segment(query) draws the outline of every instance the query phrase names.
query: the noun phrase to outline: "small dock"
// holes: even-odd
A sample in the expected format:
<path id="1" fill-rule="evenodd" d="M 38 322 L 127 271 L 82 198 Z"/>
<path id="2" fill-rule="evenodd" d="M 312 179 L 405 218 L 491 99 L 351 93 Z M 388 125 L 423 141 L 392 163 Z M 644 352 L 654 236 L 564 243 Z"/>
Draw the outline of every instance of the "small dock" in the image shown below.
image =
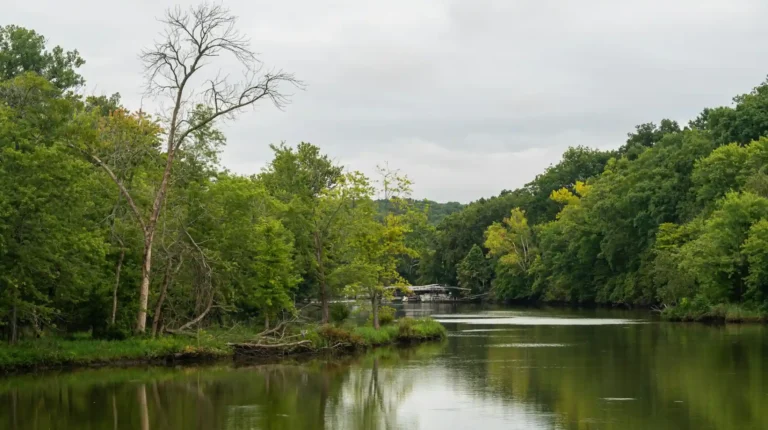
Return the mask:
<path id="1" fill-rule="evenodd" d="M 441 285 L 442 284 L 431 284 L 427 285 L 405 287 L 406 292 L 403 292 L 403 287 L 386 287 L 395 290 L 395 299 L 404 302 L 448 302 L 463 301 L 467 299 L 465 296 L 470 292 L 470 289 L 458 287 Z"/>

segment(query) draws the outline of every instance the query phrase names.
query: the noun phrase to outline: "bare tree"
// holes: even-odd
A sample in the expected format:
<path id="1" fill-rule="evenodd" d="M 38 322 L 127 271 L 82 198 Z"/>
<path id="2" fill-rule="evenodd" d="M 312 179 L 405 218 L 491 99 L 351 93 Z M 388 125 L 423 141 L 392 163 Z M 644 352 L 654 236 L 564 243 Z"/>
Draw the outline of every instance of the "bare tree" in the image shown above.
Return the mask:
<path id="1" fill-rule="evenodd" d="M 289 101 L 289 96 L 281 90 L 281 86 L 288 85 L 300 88 L 303 84 L 291 74 L 278 70 L 266 70 L 249 46 L 249 40 L 235 28 L 236 17 L 221 5 L 204 4 L 186 10 L 178 7 L 168 10 L 162 20 L 166 27 L 159 41 L 140 55 L 146 71 L 148 94 L 158 99 L 170 101 L 169 108 L 159 115 L 165 127 L 165 166 L 150 209 L 144 215 L 117 174 L 94 153 L 88 154 L 91 160 L 103 168 L 120 189 L 143 232 L 143 253 L 142 276 L 139 293 L 139 308 L 135 328 L 136 333 L 144 333 L 146 326 L 154 238 L 173 170 L 174 161 L 178 153 L 197 131 L 220 119 L 233 119 L 236 114 L 260 101 L 269 102 L 281 110 Z M 219 71 L 213 78 L 201 80 L 200 70 L 224 56 L 231 56 L 242 66 L 243 78 L 233 82 Z"/>

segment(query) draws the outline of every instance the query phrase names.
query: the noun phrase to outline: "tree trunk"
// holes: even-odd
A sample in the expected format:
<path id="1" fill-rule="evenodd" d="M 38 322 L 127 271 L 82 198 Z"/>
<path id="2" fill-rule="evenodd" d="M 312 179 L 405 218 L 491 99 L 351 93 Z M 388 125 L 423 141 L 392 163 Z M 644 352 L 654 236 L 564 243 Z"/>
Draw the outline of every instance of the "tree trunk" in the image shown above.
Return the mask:
<path id="1" fill-rule="evenodd" d="M 172 266 L 172 260 L 169 260 L 166 269 L 161 289 L 161 292 L 155 307 L 155 311 L 153 315 L 153 322 L 151 335 L 153 338 L 157 335 L 160 322 L 162 318 L 162 308 L 166 297 L 169 284 L 171 282 L 172 272 L 171 270 Z"/>
<path id="2" fill-rule="evenodd" d="M 173 116 L 173 121 L 168 141 L 168 149 L 165 169 L 153 204 L 151 213 L 144 232 L 145 239 L 142 269 L 142 279 L 139 298 L 139 308 L 137 318 L 136 333 L 141 334 L 145 332 L 146 327 L 147 311 L 151 272 L 152 256 L 152 250 L 154 239 L 154 235 L 160 214 L 167 191 L 176 150 L 174 144 L 175 140 L 175 123 L 178 105 Z"/>
<path id="3" fill-rule="evenodd" d="M 315 231 L 314 234 L 314 240 L 316 257 L 318 265 L 318 275 L 320 286 L 320 297 L 322 309 L 322 323 L 326 324 L 330 321 L 329 308 L 329 301 L 325 275 L 322 247 L 321 241 L 319 236 L 319 232 Z"/>
<path id="4" fill-rule="evenodd" d="M 120 276 L 125 254 L 125 250 L 121 245 L 121 250 L 120 255 L 116 269 L 115 282 L 113 293 L 113 297 L 112 310 L 110 322 L 113 327 L 116 321 L 116 315 L 118 303 L 117 295 L 120 281 Z"/>
<path id="5" fill-rule="evenodd" d="M 373 327 L 377 330 L 380 328 L 378 306 L 378 293 L 374 292 L 371 299 L 372 301 Z"/>
<path id="6" fill-rule="evenodd" d="M 265 313 L 265 330 L 269 330 L 270 326 L 269 315 L 268 313 Z"/>
<path id="7" fill-rule="evenodd" d="M 153 234 L 149 233 L 145 239 L 142 268 L 142 278 L 139 291 L 139 307 L 136 324 L 135 331 L 138 334 L 144 334 L 146 327 L 147 312 L 151 269 L 152 257 Z"/>

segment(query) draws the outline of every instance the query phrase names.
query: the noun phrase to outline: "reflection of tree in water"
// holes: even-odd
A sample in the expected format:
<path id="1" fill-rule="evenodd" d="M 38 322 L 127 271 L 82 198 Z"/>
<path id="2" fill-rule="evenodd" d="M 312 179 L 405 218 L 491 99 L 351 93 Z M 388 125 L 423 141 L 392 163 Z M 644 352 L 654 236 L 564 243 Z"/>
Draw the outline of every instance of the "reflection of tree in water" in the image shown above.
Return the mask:
<path id="1" fill-rule="evenodd" d="M 638 430 L 716 429 L 721 430 L 768 429 L 768 409 L 763 406 L 768 383 L 768 367 L 763 364 L 768 345 L 767 328 L 762 326 L 714 327 L 700 325 L 650 324 L 633 326 L 529 327 L 508 332 L 488 332 L 486 337 L 458 337 L 451 340 L 452 354 L 458 359 L 446 361 L 457 383 L 468 385 L 477 396 L 522 406 L 554 419 L 553 428 L 571 429 Z M 516 343 L 566 345 L 561 347 L 498 347 Z M 611 401 L 610 398 L 633 398 L 628 401 Z"/>
<path id="2" fill-rule="evenodd" d="M 413 385 L 406 372 L 402 372 L 395 366 L 401 359 L 396 350 L 375 350 L 362 361 L 359 367 L 350 369 L 349 378 L 341 389 L 339 402 L 334 404 L 334 409 L 327 417 L 327 427 L 335 429 L 387 429 L 403 428 L 398 422 L 398 410 L 405 400 Z"/>
<path id="3" fill-rule="evenodd" d="M 413 349 L 380 349 L 355 358 L 314 361 L 300 365 L 261 365 L 234 369 L 230 367 L 107 369 L 88 370 L 44 375 L 25 375 L 0 380 L 0 404 L 8 406 L 0 408 L 0 427 L 15 430 L 60 429 L 97 430 L 220 429 L 238 430 L 265 429 L 281 430 L 308 429 L 383 429 L 403 427 L 398 421 L 398 410 L 413 386 L 397 367 L 403 358 L 423 358 L 440 352 L 442 345 L 434 344 Z"/>

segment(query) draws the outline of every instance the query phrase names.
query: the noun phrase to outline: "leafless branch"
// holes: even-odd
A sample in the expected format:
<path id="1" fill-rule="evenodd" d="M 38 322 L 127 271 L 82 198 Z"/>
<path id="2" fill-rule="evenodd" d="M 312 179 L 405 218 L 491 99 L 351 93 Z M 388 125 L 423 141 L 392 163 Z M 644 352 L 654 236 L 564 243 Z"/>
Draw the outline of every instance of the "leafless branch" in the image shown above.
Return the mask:
<path id="1" fill-rule="evenodd" d="M 168 152 L 177 150 L 189 135 L 219 118 L 228 119 L 240 110 L 264 99 L 281 109 L 290 101 L 290 96 L 280 91 L 280 85 L 288 84 L 301 89 L 304 85 L 292 75 L 281 70 L 263 72 L 263 65 L 251 49 L 249 39 L 236 29 L 236 18 L 222 5 L 203 4 L 188 10 L 177 7 L 169 10 L 161 21 L 165 24 L 166 30 L 159 41 L 151 48 L 142 52 L 141 57 L 144 64 L 147 81 L 147 92 L 155 96 L 166 95 L 175 99 L 175 106 L 169 120 Z M 231 55 L 244 69 L 242 81 L 234 83 L 226 76 L 219 75 L 207 81 L 202 92 L 197 97 L 188 88 L 189 81 L 198 71 L 209 64 L 213 59 L 223 55 Z M 212 108 L 210 114 L 191 122 L 189 114 L 198 103 Z"/>

